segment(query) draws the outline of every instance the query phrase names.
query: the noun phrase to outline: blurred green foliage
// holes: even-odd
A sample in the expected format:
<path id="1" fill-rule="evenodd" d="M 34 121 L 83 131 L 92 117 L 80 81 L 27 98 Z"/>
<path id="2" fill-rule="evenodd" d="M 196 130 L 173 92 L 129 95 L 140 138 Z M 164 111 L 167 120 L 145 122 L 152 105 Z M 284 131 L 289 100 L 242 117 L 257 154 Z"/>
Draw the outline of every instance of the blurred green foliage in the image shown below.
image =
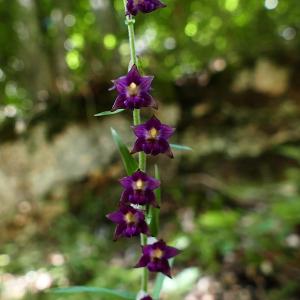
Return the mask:
<path id="1" fill-rule="evenodd" d="M 138 15 L 136 22 L 137 45 L 142 67 L 145 72 L 156 76 L 154 94 L 164 102 L 181 108 L 177 135 L 195 150 L 178 157 L 178 165 L 168 173 L 169 165 L 162 165 L 162 177 L 165 181 L 162 196 L 162 234 L 170 240 L 181 241 L 186 248 L 175 264 L 179 279 L 196 265 L 200 275 L 209 274 L 217 278 L 228 288 L 239 285 L 248 288 L 261 300 L 298 300 L 300 271 L 299 237 L 300 233 L 300 176 L 299 97 L 300 9 L 299 0 L 215 0 L 166 1 L 168 8 L 146 16 Z M 31 127 L 45 120 L 50 128 L 61 127 L 59 114 L 64 123 L 77 121 L 83 113 L 91 119 L 97 111 L 110 109 L 113 97 L 107 93 L 110 81 L 127 70 L 129 51 L 122 0 L 92 0 L 62 1 L 54 0 L 0 0 L 0 17 L 3 23 L 0 27 L 0 129 L 2 143 L 11 128 L 22 133 L 22 125 Z M 114 208 L 120 192 L 115 186 L 115 180 L 96 187 L 90 184 L 88 178 L 80 182 L 71 182 L 59 204 L 49 197 L 38 201 L 45 216 L 35 215 L 21 228 L 8 224 L 0 248 L 0 275 L 9 274 L 30 278 L 33 270 L 48 271 L 55 286 L 77 285 L 82 284 L 138 291 L 139 271 L 130 269 L 137 257 L 138 246 L 128 241 L 111 242 L 112 227 L 105 219 L 105 214 Z M 241 70 L 254 68 L 260 57 L 265 57 L 287 68 L 291 75 L 288 90 L 282 95 L 265 94 L 249 89 L 239 94 L 232 92 L 231 84 Z M 60 300 L 66 297 L 42 293 L 25 296 L 26 300 L 44 299 Z M 183 294 L 195 286 L 192 280 L 189 287 L 170 296 L 172 300 L 183 299 Z M 48 221 L 49 208 L 47 204 L 59 207 L 59 212 Z M 96 299 L 100 297 L 85 295 L 67 297 L 75 300 Z M 224 275 L 234 273 L 233 283 Z M 263 296 L 255 293 L 264 290 Z"/>
<path id="2" fill-rule="evenodd" d="M 47 97 L 47 92 L 69 94 L 81 88 L 89 79 L 100 74 L 116 76 L 125 71 L 129 60 L 129 48 L 124 21 L 123 3 L 119 0 L 110 1 L 104 0 L 55 1 L 41 0 L 37 1 L 17 0 L 7 2 L 2 0 L 0 4 L 0 15 L 5 24 L 0 31 L 0 39 L 2 43 L 0 55 L 0 93 L 1 105 L 13 105 L 13 109 L 7 108 L 1 116 L 2 122 L 5 116 L 29 119 Z M 282 60 L 288 51 L 290 59 L 299 56 L 299 40 L 296 36 L 300 17 L 299 4 L 297 0 L 281 1 L 274 0 L 258 1 L 254 0 L 244 1 L 234 0 L 204 1 L 194 1 L 167 1 L 168 8 L 146 16 L 141 15 L 137 17 L 137 47 L 145 71 L 153 73 L 163 82 L 169 82 L 182 76 L 196 73 L 212 64 L 216 58 L 222 58 L 229 67 L 236 68 L 250 63 L 260 55 L 272 56 Z M 223 68 L 216 64 L 215 68 Z"/>

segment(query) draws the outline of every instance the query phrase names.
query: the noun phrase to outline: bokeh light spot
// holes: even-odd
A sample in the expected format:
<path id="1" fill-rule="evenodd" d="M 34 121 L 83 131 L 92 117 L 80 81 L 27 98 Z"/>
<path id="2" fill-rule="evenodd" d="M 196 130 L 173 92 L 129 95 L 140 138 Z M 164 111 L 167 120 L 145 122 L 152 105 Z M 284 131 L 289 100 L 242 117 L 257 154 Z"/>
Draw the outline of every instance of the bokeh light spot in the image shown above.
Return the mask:
<path id="1" fill-rule="evenodd" d="M 278 5 L 278 0 L 265 0 L 265 7 L 270 10 L 271 10 L 275 9 Z"/>
<path id="2" fill-rule="evenodd" d="M 293 40 L 296 36 L 296 30 L 294 28 L 290 27 L 286 27 L 281 33 L 281 35 L 285 40 L 289 41 Z"/>
<path id="3" fill-rule="evenodd" d="M 225 5 L 225 9 L 231 12 L 235 11 L 237 8 L 239 4 L 239 0 L 226 0 Z"/>
<path id="4" fill-rule="evenodd" d="M 5 254 L 0 254 L 0 267 L 4 267 L 6 266 L 10 263 L 10 259 L 9 255 Z"/>
<path id="5" fill-rule="evenodd" d="M 69 14 L 64 17 L 64 22 L 66 26 L 70 27 L 74 26 L 76 22 L 76 18 L 71 14 Z"/>
<path id="6" fill-rule="evenodd" d="M 190 37 L 191 37 L 195 36 L 198 30 L 198 27 L 196 23 L 190 22 L 185 26 L 185 34 Z"/>
<path id="7" fill-rule="evenodd" d="M 69 52 L 68 52 L 66 56 L 66 60 L 67 64 L 70 69 L 75 70 L 79 68 L 80 64 L 80 56 L 78 51 L 77 50 L 73 50 Z"/>
<path id="8" fill-rule="evenodd" d="M 105 48 L 109 49 L 110 50 L 111 50 L 115 48 L 117 43 L 117 39 L 116 39 L 115 35 L 111 34 L 107 34 L 106 36 L 105 34 L 104 40 L 103 40 Z"/>
<path id="9" fill-rule="evenodd" d="M 82 35 L 78 33 L 74 33 L 71 37 L 70 39 L 71 43 L 74 48 L 78 48 L 81 49 L 84 45 L 84 39 Z"/>

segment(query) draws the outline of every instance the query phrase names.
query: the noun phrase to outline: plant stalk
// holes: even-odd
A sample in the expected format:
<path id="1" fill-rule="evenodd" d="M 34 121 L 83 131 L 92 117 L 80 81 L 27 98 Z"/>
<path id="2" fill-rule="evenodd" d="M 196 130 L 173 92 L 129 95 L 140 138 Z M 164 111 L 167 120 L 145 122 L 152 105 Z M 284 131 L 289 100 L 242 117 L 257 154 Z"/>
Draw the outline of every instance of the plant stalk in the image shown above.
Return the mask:
<path id="1" fill-rule="evenodd" d="M 131 65 L 135 64 L 138 69 L 138 61 L 136 53 L 135 40 L 134 26 L 135 20 L 132 16 L 126 15 L 126 24 L 128 28 L 129 44 L 130 48 L 131 60 L 130 66 Z M 141 282 L 141 290 L 145 292 L 147 292 L 148 288 L 148 272 L 147 268 L 143 268 L 143 272 Z M 139 169 L 144 172 L 146 171 L 146 156 L 144 152 L 139 152 L 138 155 L 138 161 Z M 133 114 L 133 120 L 134 126 L 141 124 L 141 118 L 140 109 L 134 109 Z M 141 234 L 141 245 L 143 246 L 147 245 L 147 236 L 143 234 Z M 126 0 L 123 0 L 125 9 L 125 13 L 126 11 Z M 147 215 L 146 218 L 147 220 Z"/>

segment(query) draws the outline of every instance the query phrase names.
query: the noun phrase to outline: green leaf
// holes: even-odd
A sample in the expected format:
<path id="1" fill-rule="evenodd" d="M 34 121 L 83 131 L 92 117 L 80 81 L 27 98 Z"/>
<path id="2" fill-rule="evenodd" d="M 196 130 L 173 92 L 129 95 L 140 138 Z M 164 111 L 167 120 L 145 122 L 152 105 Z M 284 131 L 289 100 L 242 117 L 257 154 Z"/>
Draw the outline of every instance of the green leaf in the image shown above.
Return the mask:
<path id="1" fill-rule="evenodd" d="M 106 296 L 112 296 L 117 299 L 135 300 L 136 299 L 136 295 L 132 293 L 125 291 L 116 290 L 104 288 L 93 287 L 77 286 L 73 286 L 75 287 L 61 288 L 51 289 L 50 292 L 58 294 L 72 294 L 85 293 L 89 293 L 98 294 Z"/>
<path id="2" fill-rule="evenodd" d="M 159 219 L 160 209 L 152 206 L 150 208 L 150 229 L 151 233 L 153 236 L 157 236 L 159 228 Z M 155 192 L 156 198 L 158 205 L 161 205 L 161 187 L 157 188 Z M 155 178 L 159 180 L 160 180 L 160 176 L 158 167 L 159 166 L 155 165 Z"/>
<path id="3" fill-rule="evenodd" d="M 163 283 L 166 277 L 164 274 L 160 273 L 158 273 L 156 277 L 156 278 L 153 290 L 153 297 L 154 299 L 158 299 L 160 298 L 160 294 L 163 286 Z M 169 260 L 170 267 L 172 267 L 174 260 L 174 258 L 173 258 Z"/>
<path id="4" fill-rule="evenodd" d="M 125 168 L 128 175 L 132 175 L 138 168 L 138 163 L 130 153 L 127 147 L 123 142 L 121 138 L 115 129 L 111 128 L 111 131 L 113 139 L 119 151 Z"/>
<path id="5" fill-rule="evenodd" d="M 122 112 L 126 109 L 119 109 L 115 111 L 106 111 L 99 113 L 98 113 L 93 116 L 98 117 L 112 115 L 114 115 Z"/>
<path id="6" fill-rule="evenodd" d="M 300 161 L 300 151 L 299 147 L 295 146 L 281 146 L 278 151 L 280 154 L 292 159 L 299 161 Z"/>
<path id="7" fill-rule="evenodd" d="M 187 151 L 193 151 L 193 149 L 191 147 L 183 145 L 174 144 L 170 144 L 170 147 L 176 150 Z"/>
<path id="8" fill-rule="evenodd" d="M 235 228 L 240 218 L 240 214 L 238 212 L 232 211 L 215 211 L 211 210 L 204 213 L 199 217 L 199 221 L 198 221 L 200 226 L 206 228 L 213 230 L 228 228 L 228 229 Z"/>

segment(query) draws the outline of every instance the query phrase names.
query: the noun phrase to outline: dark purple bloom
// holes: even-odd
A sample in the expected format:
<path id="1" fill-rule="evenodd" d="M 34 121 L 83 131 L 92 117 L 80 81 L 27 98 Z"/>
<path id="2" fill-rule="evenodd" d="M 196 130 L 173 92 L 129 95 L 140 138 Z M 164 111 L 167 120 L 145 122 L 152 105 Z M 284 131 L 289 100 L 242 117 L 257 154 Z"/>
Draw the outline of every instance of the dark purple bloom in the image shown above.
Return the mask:
<path id="1" fill-rule="evenodd" d="M 144 291 L 140 291 L 137 296 L 137 300 L 153 300 L 153 298 L 145 292 Z"/>
<path id="2" fill-rule="evenodd" d="M 159 241 L 152 244 L 148 245 L 142 247 L 142 256 L 136 266 L 137 268 L 142 267 L 147 267 L 149 271 L 154 272 L 160 272 L 171 278 L 171 273 L 170 266 L 168 260 L 169 259 L 179 254 L 179 250 L 173 247 L 167 246 L 163 240 L 159 240 Z"/>
<path id="3" fill-rule="evenodd" d="M 115 88 L 119 94 L 115 101 L 113 106 L 112 111 L 119 109 L 128 109 L 132 110 L 136 108 L 137 109 L 144 107 L 152 107 L 157 109 L 157 103 L 149 93 L 151 88 L 151 84 L 153 80 L 154 76 L 141 76 L 135 64 L 131 69 L 126 76 L 123 76 L 117 79 L 112 81 L 114 84 L 113 90 Z"/>
<path id="4" fill-rule="evenodd" d="M 122 236 L 127 237 L 131 237 L 139 235 L 141 233 L 148 234 L 149 230 L 147 225 L 145 221 L 145 216 L 143 212 L 132 207 L 128 205 L 121 205 L 118 211 L 113 212 L 107 215 L 108 219 L 117 224 L 115 232 L 115 237 L 114 235 L 115 240 Z"/>
<path id="5" fill-rule="evenodd" d="M 140 11 L 144 13 L 149 13 L 157 9 L 166 7 L 167 6 L 160 1 L 158 0 L 127 0 L 127 14 L 133 15 L 135 16 Z"/>
<path id="6" fill-rule="evenodd" d="M 173 154 L 171 150 L 170 146 L 167 140 L 171 137 L 175 130 L 175 129 L 165 124 L 163 124 L 154 116 L 145 123 L 140 125 L 134 126 L 133 129 L 137 139 L 133 148 L 131 152 L 132 154 L 137 152 L 144 151 L 146 154 L 157 155 L 160 153 L 165 153 L 171 158 L 173 158 Z"/>
<path id="7" fill-rule="evenodd" d="M 153 190 L 157 189 L 160 185 L 160 181 L 154 178 L 149 176 L 145 173 L 139 170 L 129 176 L 125 177 L 120 180 L 121 185 L 124 187 L 124 190 L 121 197 L 121 203 L 129 203 L 133 204 L 144 205 L 151 204 L 156 207 L 158 206 L 156 202 L 155 195 Z"/>

